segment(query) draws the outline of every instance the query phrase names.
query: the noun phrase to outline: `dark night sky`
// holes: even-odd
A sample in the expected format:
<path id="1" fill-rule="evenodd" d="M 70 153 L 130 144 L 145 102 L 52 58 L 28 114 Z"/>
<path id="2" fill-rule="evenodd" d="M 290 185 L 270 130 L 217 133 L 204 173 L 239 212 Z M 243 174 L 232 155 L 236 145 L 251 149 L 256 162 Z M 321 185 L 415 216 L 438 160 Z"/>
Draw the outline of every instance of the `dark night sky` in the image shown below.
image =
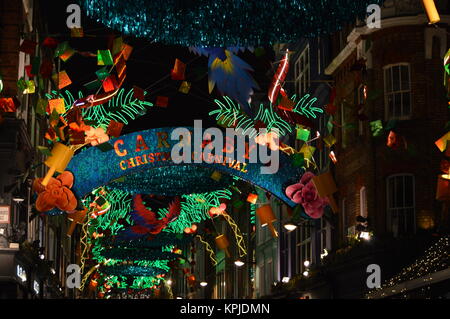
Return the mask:
<path id="1" fill-rule="evenodd" d="M 214 99 L 218 97 L 216 90 L 210 95 L 207 88 L 207 57 L 201 57 L 189 52 L 188 48 L 177 46 L 169 46 L 157 43 L 153 43 L 148 39 L 139 39 L 127 36 L 123 40 L 134 47 L 133 53 L 127 63 L 127 78 L 123 86 L 128 89 L 135 85 L 148 90 L 147 100 L 155 104 L 156 96 L 160 95 L 169 97 L 169 104 L 167 108 L 153 107 L 148 110 L 147 114 L 133 121 L 123 129 L 123 133 L 158 127 L 173 126 L 193 126 L 193 119 L 202 119 L 204 127 L 216 126 L 215 121 L 207 114 L 214 106 Z M 67 16 L 66 9 L 67 5 L 75 1 L 69 0 L 43 0 L 41 5 L 43 14 L 43 21 L 47 22 L 49 34 L 54 35 L 60 40 L 68 39 L 72 47 L 76 49 L 94 52 L 98 49 L 106 48 L 107 44 L 106 36 L 115 32 L 88 18 L 82 13 L 82 24 L 86 37 L 81 39 L 70 38 L 70 31 L 65 24 Z M 91 58 L 75 55 L 65 63 L 61 63 L 61 69 L 65 69 L 71 78 L 73 83 L 68 89 L 74 93 L 85 83 L 95 79 L 95 71 L 101 68 L 96 65 L 96 58 Z M 239 55 L 255 69 L 253 76 L 260 86 L 262 91 L 266 91 L 270 78 L 267 73 L 273 60 L 273 53 L 271 48 L 266 48 L 266 54 L 258 58 L 248 51 Z M 176 58 L 186 63 L 190 62 L 186 68 L 186 80 L 192 83 L 191 89 L 188 95 L 177 92 L 182 81 L 172 81 L 169 75 Z"/>

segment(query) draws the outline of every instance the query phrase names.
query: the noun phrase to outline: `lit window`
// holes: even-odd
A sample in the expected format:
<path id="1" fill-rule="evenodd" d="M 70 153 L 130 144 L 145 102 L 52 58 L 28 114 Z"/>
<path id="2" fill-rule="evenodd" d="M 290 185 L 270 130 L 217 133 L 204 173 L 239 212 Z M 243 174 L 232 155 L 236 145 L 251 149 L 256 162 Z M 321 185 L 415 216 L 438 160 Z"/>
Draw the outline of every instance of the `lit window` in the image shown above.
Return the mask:
<path id="1" fill-rule="evenodd" d="M 362 84 L 358 87 L 357 96 L 357 106 L 363 105 L 365 104 L 366 94 L 366 86 Z M 364 132 L 363 120 L 359 119 L 358 124 L 358 132 L 359 136 L 362 136 Z M 360 115 L 364 113 L 364 107 L 361 107 L 358 111 L 358 115 Z"/>
<path id="2" fill-rule="evenodd" d="M 387 213 L 388 227 L 395 237 L 410 233 L 415 231 L 415 211 L 414 188 L 414 177 L 411 175 L 394 175 L 387 178 Z"/>
<path id="3" fill-rule="evenodd" d="M 408 119 L 411 115 L 411 97 L 410 74 L 410 69 L 409 64 L 398 64 L 385 67 L 384 70 L 385 112 L 386 118 L 387 120 L 394 119 Z"/>

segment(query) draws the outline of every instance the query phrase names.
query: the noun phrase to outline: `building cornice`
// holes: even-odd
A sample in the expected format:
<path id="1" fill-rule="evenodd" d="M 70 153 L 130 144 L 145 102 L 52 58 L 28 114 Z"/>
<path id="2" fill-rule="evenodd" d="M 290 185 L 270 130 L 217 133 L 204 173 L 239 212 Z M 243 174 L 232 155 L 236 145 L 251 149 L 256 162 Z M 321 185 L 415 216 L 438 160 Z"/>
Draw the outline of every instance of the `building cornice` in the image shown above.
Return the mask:
<path id="1" fill-rule="evenodd" d="M 394 27 L 403 26 L 410 26 L 425 25 L 429 22 L 425 14 L 419 14 L 421 15 L 411 16 L 398 17 L 383 19 L 381 22 L 381 28 L 369 28 L 365 26 L 354 28 L 347 38 L 347 44 L 344 48 L 333 60 L 327 67 L 325 70 L 325 75 L 332 75 L 336 70 L 350 55 L 356 48 L 359 40 L 362 35 L 368 35 L 383 30 Z M 439 24 L 450 24 L 450 15 L 441 15 L 441 20 Z"/>

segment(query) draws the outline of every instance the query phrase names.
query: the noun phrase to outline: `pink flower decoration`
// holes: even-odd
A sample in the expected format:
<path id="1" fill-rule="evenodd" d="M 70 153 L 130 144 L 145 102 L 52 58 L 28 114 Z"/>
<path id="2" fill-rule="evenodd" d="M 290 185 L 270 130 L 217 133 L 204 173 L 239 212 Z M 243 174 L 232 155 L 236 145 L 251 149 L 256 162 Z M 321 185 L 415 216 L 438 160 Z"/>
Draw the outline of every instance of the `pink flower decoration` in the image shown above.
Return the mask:
<path id="1" fill-rule="evenodd" d="M 275 151 L 279 149 L 279 136 L 274 132 L 272 131 L 267 133 L 263 133 L 254 138 L 256 143 L 261 145 L 266 146 L 272 150 L 273 151 Z"/>
<path id="2" fill-rule="evenodd" d="M 287 187 L 285 192 L 288 198 L 289 198 L 294 202 L 303 206 L 307 215 L 314 219 L 321 218 L 324 212 L 324 207 L 329 204 L 327 198 L 320 198 L 314 185 L 312 181 L 314 174 L 310 172 L 306 172 L 301 178 L 299 183 L 294 184 Z"/>
<path id="3" fill-rule="evenodd" d="M 91 143 L 92 146 L 97 146 L 95 145 L 101 144 L 109 140 L 109 137 L 101 127 L 95 128 L 91 127 L 87 132 L 86 130 L 86 135 L 85 142 L 87 143 Z"/>

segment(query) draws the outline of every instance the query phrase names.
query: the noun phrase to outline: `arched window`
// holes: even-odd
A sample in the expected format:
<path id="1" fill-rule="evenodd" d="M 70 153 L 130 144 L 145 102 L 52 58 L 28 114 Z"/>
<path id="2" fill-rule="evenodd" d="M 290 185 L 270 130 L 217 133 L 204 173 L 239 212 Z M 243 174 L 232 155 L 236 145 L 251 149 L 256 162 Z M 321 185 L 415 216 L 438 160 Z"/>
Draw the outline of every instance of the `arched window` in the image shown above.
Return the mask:
<path id="1" fill-rule="evenodd" d="M 399 174 L 390 176 L 387 179 L 387 214 L 388 230 L 392 232 L 395 237 L 410 233 L 415 233 L 415 193 L 414 176 L 410 174 Z"/>

